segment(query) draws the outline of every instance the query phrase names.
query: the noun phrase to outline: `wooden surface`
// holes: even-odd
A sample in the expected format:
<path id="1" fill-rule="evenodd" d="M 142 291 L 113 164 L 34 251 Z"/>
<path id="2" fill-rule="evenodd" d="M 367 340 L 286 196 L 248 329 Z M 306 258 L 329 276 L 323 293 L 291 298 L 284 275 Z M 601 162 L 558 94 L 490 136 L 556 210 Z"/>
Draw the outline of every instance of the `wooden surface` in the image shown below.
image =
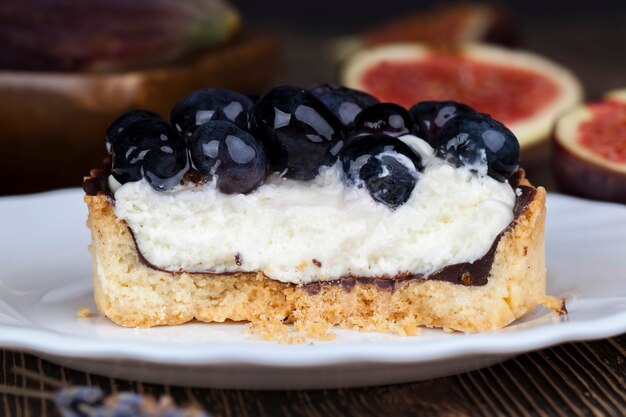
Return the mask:
<path id="1" fill-rule="evenodd" d="M 462 375 L 425 382 L 372 388 L 318 391 L 268 392 L 193 389 L 144 384 L 96 376 L 53 365 L 34 356 L 18 352 L 0 351 L 0 384 L 16 387 L 27 387 L 36 392 L 53 388 L 37 382 L 27 380 L 12 372 L 13 368 L 28 369 L 39 375 L 43 375 L 72 384 L 95 384 L 110 392 L 126 390 L 157 395 L 170 394 L 179 402 L 198 402 L 216 417 L 279 416 L 482 416 L 505 415 L 536 416 L 626 416 L 626 334 L 616 338 L 594 342 L 570 344 L 524 355 L 496 366 Z M 571 24 L 565 21 L 525 28 L 524 46 L 550 56 L 571 67 L 583 79 L 588 97 L 597 98 L 607 89 L 626 86 L 626 54 L 622 53 L 626 40 L 626 29 L 620 22 L 601 25 L 592 22 Z M 305 85 L 334 79 L 337 69 L 324 60 L 325 37 L 291 34 L 284 37 L 285 54 L 277 82 Z M 0 393 L 0 417 L 44 417 L 57 415 L 53 404 L 48 401 Z M 544 174 L 549 176 L 550 168 L 546 161 Z M 76 172 L 79 178 L 84 172 Z"/>
<path id="2" fill-rule="evenodd" d="M 508 415 L 532 416 L 626 416 L 626 335 L 603 341 L 571 344 L 524 355 L 499 365 L 465 374 L 429 381 L 391 386 L 353 389 L 307 391 L 277 391 L 273 392 L 195 389 L 147 384 L 112 379 L 70 370 L 50 363 L 28 354 L 0 350 L 0 383 L 16 387 L 25 387 L 35 392 L 52 391 L 50 387 L 12 372 L 13 368 L 26 369 L 62 382 L 76 385 L 93 384 L 99 386 L 106 392 L 132 391 L 155 396 L 170 395 L 180 403 L 198 403 L 215 417 L 286 416 L 328 417 L 333 416 L 482 416 Z M 17 395 L 0 394 L 0 416 L 13 417 L 44 417 L 57 415 L 53 402 Z"/>

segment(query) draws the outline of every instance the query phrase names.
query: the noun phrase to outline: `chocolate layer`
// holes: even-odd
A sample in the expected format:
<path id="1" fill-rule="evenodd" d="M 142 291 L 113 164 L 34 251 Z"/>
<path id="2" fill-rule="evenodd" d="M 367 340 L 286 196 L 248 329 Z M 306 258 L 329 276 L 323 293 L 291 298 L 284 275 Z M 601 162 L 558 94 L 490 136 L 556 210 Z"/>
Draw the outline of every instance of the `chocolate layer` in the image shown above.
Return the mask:
<path id="1" fill-rule="evenodd" d="M 317 282 L 303 285 L 303 289 L 313 295 L 321 291 L 322 286 L 331 285 L 341 285 L 344 290 L 350 292 L 357 283 L 372 284 L 383 290 L 394 291 L 397 285 L 410 280 L 433 280 L 444 281 L 465 286 L 483 286 L 487 284 L 493 263 L 497 247 L 501 239 L 507 231 L 514 227 L 517 221 L 533 199 L 536 193 L 535 188 L 527 186 L 518 186 L 519 182 L 524 178 L 524 173 L 521 169 L 509 179 L 511 186 L 519 190 L 513 210 L 514 219 L 496 238 L 486 254 L 472 262 L 467 262 L 449 265 L 426 276 L 422 274 L 415 274 L 408 272 L 400 273 L 393 276 L 369 277 L 361 277 L 347 276 L 331 281 Z M 96 195 L 101 193 L 111 195 L 106 179 L 109 174 L 107 169 L 92 170 L 89 177 L 85 179 L 83 187 L 87 195 Z M 174 274 L 179 274 L 183 271 L 169 271 L 161 269 L 153 265 L 143 256 L 135 241 L 138 257 L 143 264 L 153 269 Z M 237 273 L 221 273 L 213 275 L 233 275 Z M 135 238 L 131 229 L 131 235 Z M 209 272 L 203 272 L 209 274 L 214 274 Z"/>
<path id="2" fill-rule="evenodd" d="M 107 155 L 103 160 L 103 167 L 100 169 L 92 169 L 89 176 L 84 178 L 83 185 L 83 190 L 85 191 L 86 195 L 93 196 L 100 194 L 113 195 L 109 189 L 107 179 L 111 171 L 111 158 Z"/>

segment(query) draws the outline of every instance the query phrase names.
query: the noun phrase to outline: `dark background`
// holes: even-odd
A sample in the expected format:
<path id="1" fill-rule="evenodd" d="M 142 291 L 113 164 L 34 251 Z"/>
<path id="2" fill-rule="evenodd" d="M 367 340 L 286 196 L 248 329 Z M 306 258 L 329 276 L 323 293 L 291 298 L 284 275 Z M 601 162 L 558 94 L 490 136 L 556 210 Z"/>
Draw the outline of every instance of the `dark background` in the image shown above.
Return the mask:
<path id="1" fill-rule="evenodd" d="M 304 1 L 274 0 L 270 1 L 234 0 L 233 2 L 240 11 L 248 23 L 260 23 L 273 25 L 277 28 L 306 32 L 333 34 L 343 34 L 360 29 L 367 24 L 375 24 L 407 12 L 460 2 L 454 1 L 414 0 L 371 0 L 367 1 L 351 0 L 326 0 Z M 543 0 L 513 0 L 511 1 L 481 1 L 480 3 L 491 4 L 506 7 L 524 24 L 557 24 L 566 20 L 574 20 L 579 24 L 591 26 L 598 25 L 624 25 L 626 13 L 626 2 L 618 0 Z"/>
<path id="2" fill-rule="evenodd" d="M 588 98 L 595 99 L 607 90 L 626 86 L 626 1 L 612 0 L 590 0 L 576 1 L 558 0 L 532 1 L 515 0 L 506 2 L 488 1 L 482 3 L 499 5 L 509 10 L 514 18 L 520 35 L 519 47 L 543 54 L 569 67 L 581 78 Z M 306 85 L 318 82 L 335 80 L 338 70 L 328 57 L 329 40 L 335 37 L 355 34 L 371 26 L 408 13 L 459 2 L 423 0 L 384 0 L 370 1 L 346 0 L 289 1 L 285 0 L 262 1 L 238 0 L 233 2 L 239 9 L 244 19 L 244 26 L 269 28 L 281 34 L 284 50 L 282 67 L 275 82 Z"/>
<path id="3" fill-rule="evenodd" d="M 206 55 L 216 54 L 208 73 L 199 71 L 207 87 L 224 81 L 230 75 L 241 83 L 255 79 L 263 79 L 253 85 L 290 84 L 305 87 L 317 83 L 338 81 L 341 66 L 330 54 L 339 37 L 352 36 L 395 18 L 458 2 L 423 0 L 311 0 L 303 1 L 275 0 L 271 1 L 233 0 L 243 18 L 243 33 L 238 42 L 250 44 L 254 57 L 248 52 L 247 60 L 222 59 L 219 50 L 233 50 L 232 46 L 209 51 Z M 57 88 L 49 82 L 44 82 L 40 92 L 37 82 L 28 81 L 24 91 L 31 89 L 38 103 L 28 99 L 28 94 L 22 94 L 23 104 L 16 103 L 5 94 L 0 97 L 0 135 L 0 177 L 13 179 L 0 183 L 0 195 L 29 193 L 63 187 L 78 187 L 89 169 L 101 165 L 104 131 L 112 119 L 126 109 L 119 109 L 120 98 L 105 93 L 106 89 L 76 88 L 77 100 L 73 91 L 57 95 Z M 571 69 L 581 79 L 587 99 L 598 99 L 606 91 L 626 86 L 626 0 L 584 0 L 580 1 L 552 0 L 516 0 L 505 2 L 485 1 L 509 9 L 519 33 L 519 48 L 539 53 Z M 133 105 L 167 113 L 174 100 L 165 107 L 167 93 L 176 90 L 169 84 L 151 88 L 154 93 L 148 103 Z M 553 191 L 557 189 L 551 177 L 550 163 L 546 160 L 541 163 L 546 176 L 530 177 Z M 235 68 L 221 69 L 223 62 L 234 62 Z M 81 101 L 103 103 L 90 107 L 81 105 Z M 219 77 L 211 77 L 211 67 L 218 68 Z M 163 106 L 161 110 L 153 98 L 160 95 Z M 9 90 L 13 88 L 10 75 L 5 80 Z M 271 39 L 265 43 L 266 49 L 259 47 L 263 38 Z M 272 33 L 279 39 L 279 47 L 277 51 Z M 274 72 L 275 56 L 279 56 L 277 68 Z M 0 5 L 8 4 L 9 0 L 0 0 Z M 64 103 L 76 104 L 76 109 Z M 33 121 L 33 115 L 41 117 Z"/>

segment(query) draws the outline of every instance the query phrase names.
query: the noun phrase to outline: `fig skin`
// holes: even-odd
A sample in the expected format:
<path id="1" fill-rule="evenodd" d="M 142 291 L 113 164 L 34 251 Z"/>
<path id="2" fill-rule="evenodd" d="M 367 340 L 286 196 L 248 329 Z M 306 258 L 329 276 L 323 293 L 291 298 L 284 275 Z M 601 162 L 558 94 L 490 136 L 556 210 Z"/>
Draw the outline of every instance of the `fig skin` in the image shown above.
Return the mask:
<path id="1" fill-rule="evenodd" d="M 239 13 L 225 0 L 187 0 L 179 2 L 164 0 L 138 1 L 116 0 L 65 0 L 61 1 L 37 0 L 1 0 L 0 5 L 0 40 L 4 52 L 0 55 L 0 67 L 6 69 L 40 71 L 102 72 L 138 69 L 170 63 L 212 46 L 223 44 L 236 34 L 240 26 Z"/>
<path id="2" fill-rule="evenodd" d="M 551 167 L 552 151 L 552 142 L 549 137 L 548 139 L 520 148 L 520 166 L 523 166 L 527 178 L 534 184 L 541 184 L 549 189 L 555 189 L 556 187 L 553 171 L 547 168 Z"/>
<path id="3" fill-rule="evenodd" d="M 559 187 L 563 192 L 586 198 L 626 204 L 626 163 L 618 163 L 606 160 L 579 144 L 576 137 L 571 136 L 578 134 L 578 127 L 581 123 L 593 118 L 593 112 L 589 111 L 587 106 L 580 106 L 561 117 L 556 124 L 551 137 L 552 151 L 552 164 L 555 178 Z M 626 90 L 609 91 L 605 96 L 605 100 L 626 103 Z M 572 151 L 572 147 L 583 150 L 579 153 Z"/>
<path id="4" fill-rule="evenodd" d="M 626 204 L 626 174 L 611 169 L 580 158 L 574 155 L 561 144 L 555 135 L 552 141 L 552 162 L 556 179 L 561 190 L 565 193 L 587 198 Z"/>

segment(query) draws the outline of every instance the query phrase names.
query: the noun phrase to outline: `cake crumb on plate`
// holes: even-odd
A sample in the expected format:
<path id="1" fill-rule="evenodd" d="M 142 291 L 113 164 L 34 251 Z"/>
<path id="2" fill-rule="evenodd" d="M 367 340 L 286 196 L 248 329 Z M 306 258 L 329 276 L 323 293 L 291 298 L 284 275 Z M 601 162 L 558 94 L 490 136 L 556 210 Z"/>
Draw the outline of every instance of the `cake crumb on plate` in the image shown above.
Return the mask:
<path id="1" fill-rule="evenodd" d="M 93 315 L 90 308 L 85 306 L 82 306 L 77 310 L 76 315 L 79 318 L 88 318 L 93 316 Z"/>

